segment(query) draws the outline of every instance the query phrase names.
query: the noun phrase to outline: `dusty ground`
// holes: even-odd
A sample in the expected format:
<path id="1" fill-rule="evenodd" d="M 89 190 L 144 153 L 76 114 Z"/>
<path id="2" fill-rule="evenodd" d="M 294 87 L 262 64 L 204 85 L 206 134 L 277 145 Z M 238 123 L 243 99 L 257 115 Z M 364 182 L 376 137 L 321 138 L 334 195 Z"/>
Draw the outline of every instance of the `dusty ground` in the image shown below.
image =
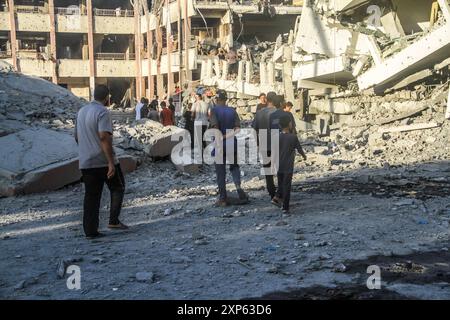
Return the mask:
<path id="1" fill-rule="evenodd" d="M 80 183 L 52 193 L 21 197 L 0 199 L 0 298 L 9 299 L 193 299 L 292 298 L 320 299 L 347 298 L 365 299 L 374 298 L 450 298 L 449 237 L 450 207 L 450 163 L 440 162 L 399 168 L 367 169 L 344 172 L 337 166 L 325 172 L 311 166 L 301 165 L 295 178 L 291 216 L 283 217 L 278 209 L 270 204 L 257 168 L 243 167 L 245 184 L 252 198 L 251 205 L 221 209 L 212 207 L 216 197 L 213 172 L 207 167 L 199 177 L 184 176 L 174 171 L 170 162 L 148 163 L 126 178 L 128 185 L 122 219 L 133 228 L 126 232 L 104 231 L 109 236 L 91 242 L 84 238 L 81 225 L 83 188 Z M 60 260 L 67 260 L 81 268 L 81 291 L 67 290 L 66 277 L 58 280 L 57 269 Z M 371 291 L 366 288 L 367 266 L 377 264 L 382 268 L 382 291 Z M 138 272 L 153 272 L 153 280 L 140 282 L 135 278 Z M 102 204 L 102 230 L 107 222 L 108 198 Z"/>

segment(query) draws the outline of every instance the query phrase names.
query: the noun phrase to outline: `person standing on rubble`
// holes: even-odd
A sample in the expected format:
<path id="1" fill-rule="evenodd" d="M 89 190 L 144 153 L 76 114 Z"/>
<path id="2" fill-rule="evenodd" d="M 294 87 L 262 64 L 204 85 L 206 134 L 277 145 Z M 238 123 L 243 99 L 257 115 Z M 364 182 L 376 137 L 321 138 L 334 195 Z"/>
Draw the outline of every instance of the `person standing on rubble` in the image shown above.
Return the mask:
<path id="1" fill-rule="evenodd" d="M 235 135 L 240 131 L 240 119 L 235 109 L 232 108 L 226 105 L 227 99 L 227 93 L 223 90 L 218 90 L 216 94 L 216 107 L 212 110 L 211 121 L 211 128 L 218 129 L 223 134 L 221 141 L 216 141 L 216 148 L 213 152 L 224 156 L 219 159 L 219 163 L 215 164 L 216 175 L 219 192 L 219 198 L 215 206 L 224 207 L 228 205 L 228 200 L 226 188 L 226 165 L 230 164 L 230 170 L 240 201 L 248 201 L 248 196 L 241 187 L 241 173 L 237 158 L 237 140 Z M 232 148 L 234 154 L 227 154 L 228 151 Z"/>
<path id="2" fill-rule="evenodd" d="M 258 102 L 256 111 L 258 111 L 266 107 L 267 107 L 267 97 L 265 93 L 261 93 L 259 96 L 259 104 Z"/>
<path id="3" fill-rule="evenodd" d="M 121 169 L 120 164 L 115 155 L 112 143 L 113 131 L 111 115 L 106 107 L 109 103 L 110 95 L 109 89 L 103 85 L 95 87 L 94 96 L 95 100 L 80 109 L 77 115 L 75 131 L 75 139 L 79 147 L 79 167 L 82 173 L 82 179 L 85 185 L 83 224 L 84 231 L 87 238 L 91 239 L 100 237 L 102 234 L 98 232 L 99 222 L 99 211 L 103 187 L 106 182 L 111 194 L 111 198 L 110 215 L 108 228 L 113 229 L 129 229 L 119 219 L 123 201 L 125 188 L 125 180 Z"/>
<path id="4" fill-rule="evenodd" d="M 195 147 L 194 146 L 194 121 L 192 113 L 192 103 L 189 103 L 187 107 L 187 108 L 183 114 L 183 118 L 185 119 L 185 129 L 189 132 L 191 140 L 191 148 Z"/>
<path id="5" fill-rule="evenodd" d="M 164 101 L 162 101 L 160 105 L 162 110 L 160 113 L 160 120 L 164 127 L 165 126 L 173 126 L 174 124 L 174 116 L 172 112 L 167 106 L 166 102 Z"/>
<path id="6" fill-rule="evenodd" d="M 256 113 L 255 118 L 253 123 L 253 127 L 257 133 L 259 152 L 262 158 L 267 157 L 269 161 L 264 161 L 263 167 L 265 171 L 266 186 L 271 200 L 275 197 L 276 193 L 276 187 L 274 181 L 274 172 L 271 171 L 272 165 L 272 161 L 270 161 L 271 156 L 271 143 L 270 116 L 277 110 L 275 106 L 275 99 L 277 96 L 275 92 L 269 92 L 267 95 L 267 107 L 261 109 Z M 259 135 L 265 131 L 267 135 L 266 142 L 261 144 Z"/>
<path id="7" fill-rule="evenodd" d="M 151 120 L 158 122 L 160 122 L 160 119 L 159 114 L 157 110 L 157 101 L 153 101 L 150 105 L 150 109 L 148 114 L 148 118 Z"/>
<path id="8" fill-rule="evenodd" d="M 202 149 L 206 147 L 206 143 L 203 139 L 205 133 L 208 128 L 209 122 L 209 118 L 208 114 L 209 110 L 208 104 L 203 100 L 203 92 L 200 90 L 196 92 L 195 97 L 196 101 L 193 105 L 192 112 L 192 116 L 194 120 L 194 131 L 195 135 L 194 139 L 197 141 L 196 146 L 202 146 Z"/>
<path id="9" fill-rule="evenodd" d="M 136 106 L 135 108 L 136 114 L 136 120 L 140 120 L 141 118 L 141 110 L 144 105 L 145 105 L 145 100 L 146 100 L 143 96 L 140 101 Z"/>
<path id="10" fill-rule="evenodd" d="M 148 118 L 149 110 L 149 105 L 148 107 L 149 101 L 149 100 L 145 98 L 143 98 L 144 103 L 140 110 L 140 119 L 144 119 Z"/>

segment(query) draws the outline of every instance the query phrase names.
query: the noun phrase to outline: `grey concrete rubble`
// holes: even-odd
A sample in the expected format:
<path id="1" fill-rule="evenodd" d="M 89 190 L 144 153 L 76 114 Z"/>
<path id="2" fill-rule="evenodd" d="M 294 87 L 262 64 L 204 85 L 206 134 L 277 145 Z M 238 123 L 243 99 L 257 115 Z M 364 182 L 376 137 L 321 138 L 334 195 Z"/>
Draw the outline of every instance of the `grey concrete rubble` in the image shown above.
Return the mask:
<path id="1" fill-rule="evenodd" d="M 6 64 L 2 62 L 0 77 L 0 196 L 13 196 L 23 194 L 37 193 L 55 190 L 80 180 L 81 176 L 78 166 L 78 150 L 73 135 L 73 130 L 77 111 L 82 107 L 85 102 L 76 97 L 65 89 L 42 79 L 28 76 L 14 72 Z M 117 149 L 117 154 L 125 173 L 133 172 L 136 168 L 137 162 L 134 157 L 126 154 L 123 150 Z"/>

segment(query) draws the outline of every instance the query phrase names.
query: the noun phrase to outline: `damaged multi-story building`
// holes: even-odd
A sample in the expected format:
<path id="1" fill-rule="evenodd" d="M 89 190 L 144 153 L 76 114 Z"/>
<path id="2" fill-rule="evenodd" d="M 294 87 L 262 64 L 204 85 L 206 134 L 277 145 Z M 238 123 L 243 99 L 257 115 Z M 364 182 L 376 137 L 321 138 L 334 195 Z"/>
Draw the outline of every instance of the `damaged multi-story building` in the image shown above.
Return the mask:
<path id="1" fill-rule="evenodd" d="M 247 44 L 242 45 L 242 50 L 250 51 L 249 58 L 240 59 L 236 78 L 230 78 L 224 66 L 227 62 L 213 57 L 203 64 L 204 84 L 213 85 L 236 93 L 238 97 L 255 97 L 259 92 L 278 91 L 295 103 L 299 118 L 309 120 L 324 116 L 325 126 L 333 120 L 338 121 L 343 120 L 357 109 L 366 98 L 396 92 L 411 100 L 421 99 L 421 92 L 437 84 L 443 85 L 449 80 L 450 48 L 450 7 L 447 0 L 426 0 L 422 1 L 390 0 L 365 1 L 361 0 L 310 0 L 304 2 L 301 15 L 297 18 L 295 25 L 287 34 L 280 34 L 270 54 L 259 55 L 258 50 L 249 50 Z M 421 83 L 420 89 L 414 86 Z M 255 68 L 258 76 L 254 76 Z"/>
<path id="2" fill-rule="evenodd" d="M 96 84 L 107 84 L 113 91 L 112 101 L 117 104 L 129 102 L 135 98 L 171 95 L 192 81 L 200 80 L 202 62 L 212 49 L 222 46 L 233 47 L 233 40 L 240 41 L 256 37 L 262 40 L 269 40 L 294 25 L 296 17 L 300 14 L 302 1 L 294 0 L 248 1 L 164 0 L 151 1 L 133 0 L 2 0 L 0 4 L 0 59 L 9 63 L 24 74 L 41 77 L 67 88 L 78 96 L 87 99 L 91 98 L 92 90 Z"/>

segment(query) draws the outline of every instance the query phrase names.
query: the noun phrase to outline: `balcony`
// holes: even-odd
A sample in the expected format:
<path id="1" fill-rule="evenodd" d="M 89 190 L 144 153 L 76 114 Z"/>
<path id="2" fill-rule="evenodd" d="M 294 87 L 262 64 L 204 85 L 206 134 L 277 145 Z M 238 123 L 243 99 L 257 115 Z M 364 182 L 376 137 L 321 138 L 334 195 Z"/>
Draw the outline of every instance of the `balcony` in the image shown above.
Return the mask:
<path id="1" fill-rule="evenodd" d="M 96 53 L 95 55 L 95 59 L 100 60 L 135 60 L 135 54 L 133 53 L 128 54 L 126 53 Z"/>

